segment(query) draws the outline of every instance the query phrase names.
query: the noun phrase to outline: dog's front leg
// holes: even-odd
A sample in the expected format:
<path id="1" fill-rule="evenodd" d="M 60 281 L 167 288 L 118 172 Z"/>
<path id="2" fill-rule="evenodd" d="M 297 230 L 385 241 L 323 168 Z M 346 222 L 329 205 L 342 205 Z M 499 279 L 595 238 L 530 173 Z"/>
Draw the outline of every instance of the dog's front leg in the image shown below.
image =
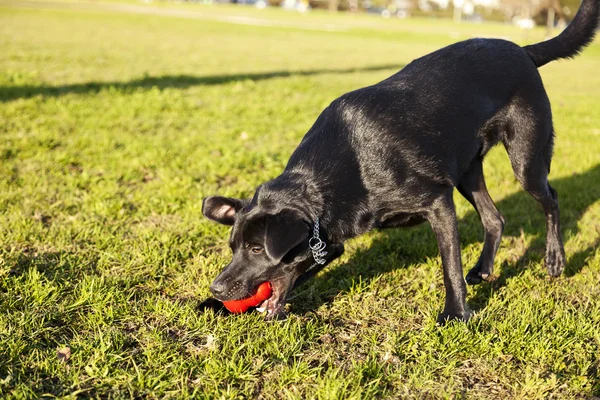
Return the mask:
<path id="1" fill-rule="evenodd" d="M 463 277 L 461 260 L 460 245 L 455 207 L 452 196 L 452 190 L 448 190 L 450 191 L 435 201 L 432 209 L 428 214 L 428 219 L 436 236 L 443 266 L 444 282 L 446 293 L 445 308 L 438 318 L 438 323 L 443 323 L 450 320 L 455 319 L 466 321 L 470 315 L 467 309 L 466 302 L 466 283 Z"/>

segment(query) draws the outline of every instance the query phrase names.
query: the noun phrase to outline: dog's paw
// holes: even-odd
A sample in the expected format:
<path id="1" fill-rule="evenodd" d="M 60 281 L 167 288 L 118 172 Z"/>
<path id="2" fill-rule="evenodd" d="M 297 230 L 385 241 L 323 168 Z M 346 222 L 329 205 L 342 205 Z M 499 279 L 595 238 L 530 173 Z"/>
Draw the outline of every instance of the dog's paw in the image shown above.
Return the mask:
<path id="1" fill-rule="evenodd" d="M 566 260 L 564 250 L 561 245 L 557 245 L 548 248 L 546 253 L 545 260 L 546 267 L 549 275 L 553 277 L 557 277 L 561 275 L 564 269 L 566 264 Z"/>
<path id="2" fill-rule="evenodd" d="M 266 317 L 265 315 L 265 320 L 270 321 L 279 321 L 286 320 L 288 316 L 288 314 L 285 310 L 281 309 L 271 312 L 267 312 Z"/>
<path id="3" fill-rule="evenodd" d="M 482 282 L 484 278 L 480 275 L 480 273 L 478 269 L 472 268 L 468 273 L 465 279 L 468 285 L 475 285 L 480 283 Z"/>
<path id="4" fill-rule="evenodd" d="M 481 268 L 481 263 L 479 262 L 470 270 L 465 278 L 466 282 L 470 285 L 475 285 L 480 283 L 483 281 L 487 281 L 491 279 L 493 271 L 488 268 Z"/>
<path id="5" fill-rule="evenodd" d="M 467 322 L 470 318 L 472 313 L 466 310 L 462 312 L 449 312 L 445 311 L 438 315 L 437 322 L 438 325 L 443 325 L 449 322 L 454 320 L 463 322 Z"/>

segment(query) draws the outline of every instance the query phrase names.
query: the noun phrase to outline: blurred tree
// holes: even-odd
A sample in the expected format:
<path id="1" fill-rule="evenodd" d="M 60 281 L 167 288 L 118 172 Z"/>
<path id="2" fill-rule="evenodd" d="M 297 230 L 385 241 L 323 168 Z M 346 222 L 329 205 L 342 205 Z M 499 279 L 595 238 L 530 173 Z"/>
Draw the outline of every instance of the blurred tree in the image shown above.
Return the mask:
<path id="1" fill-rule="evenodd" d="M 573 18 L 581 3 L 581 0 L 502 0 L 502 6 L 508 18 L 516 16 L 535 18 L 538 23 L 545 23 L 550 9 L 554 10 L 555 16 L 559 19 L 570 20 Z"/>
<path id="2" fill-rule="evenodd" d="M 580 6 L 582 1 L 578 0 L 561 0 L 560 2 L 563 7 L 563 11 L 570 21 L 573 17 L 574 17 L 576 12 Z"/>

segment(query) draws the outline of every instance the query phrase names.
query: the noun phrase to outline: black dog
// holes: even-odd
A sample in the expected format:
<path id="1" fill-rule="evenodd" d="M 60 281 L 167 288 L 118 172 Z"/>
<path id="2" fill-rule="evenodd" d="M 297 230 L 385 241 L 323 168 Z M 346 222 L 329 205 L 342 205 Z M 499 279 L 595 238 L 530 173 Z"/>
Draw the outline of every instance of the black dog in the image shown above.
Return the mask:
<path id="1" fill-rule="evenodd" d="M 515 175 L 524 188 L 543 206 L 547 223 L 546 266 L 551 277 L 561 275 L 565 265 L 565 255 L 560 232 L 557 194 L 548 182 L 554 136 L 550 103 L 537 68 L 556 59 L 573 57 L 592 41 L 598 26 L 600 0 L 584 0 L 574 20 L 557 38 L 523 48 L 506 40 L 474 39 L 454 44 L 412 62 L 398 73 L 379 83 L 341 96 L 325 109 L 305 136 L 281 175 L 259 187 L 252 199 L 242 200 L 215 196 L 204 199 L 203 214 L 209 219 L 232 226 L 230 242 L 234 258 L 212 284 L 211 291 L 221 301 L 245 298 L 262 282 L 271 281 L 274 293 L 262 306 L 268 310 L 267 319 L 281 315 L 288 294 L 298 279 L 311 276 L 344 252 L 343 241 L 373 229 L 409 226 L 429 221 L 437 239 L 442 259 L 446 297 L 445 308 L 438 320 L 469 319 L 453 195 L 454 187 L 477 209 L 485 229 L 484 246 L 478 262 L 469 272 L 466 281 L 473 285 L 491 276 L 504 225 L 504 219 L 488 194 L 482 170 L 482 160 L 489 149 L 501 141 L 507 150 Z"/>

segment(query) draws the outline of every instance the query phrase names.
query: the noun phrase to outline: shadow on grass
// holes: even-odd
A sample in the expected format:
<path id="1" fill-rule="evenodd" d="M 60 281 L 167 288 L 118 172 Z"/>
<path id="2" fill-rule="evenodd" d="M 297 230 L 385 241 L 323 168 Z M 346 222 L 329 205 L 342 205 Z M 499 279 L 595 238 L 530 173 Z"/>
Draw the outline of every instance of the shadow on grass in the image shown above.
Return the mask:
<path id="1" fill-rule="evenodd" d="M 349 261 L 343 264 L 331 267 L 316 277 L 300 286 L 291 301 L 293 311 L 301 314 L 309 312 L 330 301 L 339 294 L 349 292 L 359 277 L 364 284 L 388 272 L 420 263 L 425 259 L 439 256 L 437 244 L 429 226 L 426 224 L 413 228 L 382 231 L 383 235 L 375 240 L 367 251 L 357 250 Z M 505 285 L 509 279 L 520 275 L 529 263 L 543 261 L 545 249 L 545 219 L 541 206 L 526 192 L 520 191 L 498 202 L 497 206 L 506 218 L 504 237 L 513 242 L 514 248 L 524 247 L 515 258 L 503 263 L 500 273 L 493 281 L 467 288 L 473 294 L 468 302 L 473 310 L 477 310 L 486 306 L 495 290 Z M 585 172 L 551 181 L 551 185 L 558 191 L 561 212 L 562 234 L 565 239 L 579 234 L 578 221 L 588 208 L 600 198 L 600 164 Z M 483 231 L 478 214 L 473 210 L 458 222 L 462 246 L 474 243 L 482 243 Z M 578 273 L 586 265 L 586 259 L 594 253 L 600 241 L 596 240 L 591 245 L 575 254 L 567 254 L 567 265 L 562 280 Z M 522 234 L 533 235 L 534 238 L 526 250 Z M 501 245 L 499 253 L 508 250 Z"/>
<path id="2" fill-rule="evenodd" d="M 206 76 L 178 75 L 168 75 L 156 77 L 145 77 L 125 82 L 114 81 L 110 82 L 90 82 L 60 86 L 35 85 L 13 86 L 0 86 L 0 102 L 5 102 L 17 99 L 25 99 L 40 95 L 44 97 L 56 97 L 71 94 L 79 94 L 96 93 L 106 89 L 113 88 L 123 91 L 130 91 L 140 88 L 149 88 L 156 87 L 160 89 L 173 88 L 183 89 L 195 86 L 204 86 L 217 85 L 246 80 L 259 81 L 277 78 L 297 76 L 309 76 L 325 74 L 347 74 L 359 72 L 371 72 L 385 70 L 399 70 L 405 65 L 397 64 L 384 65 L 355 68 L 303 70 L 297 71 L 278 71 L 258 73 Z"/>
<path id="3" fill-rule="evenodd" d="M 50 281 L 65 282 L 75 282 L 80 280 L 86 275 L 94 272 L 96 267 L 97 259 L 86 254 L 85 258 L 87 262 L 82 264 L 78 259 L 83 256 L 75 251 L 67 250 L 54 250 L 25 246 L 19 249 L 17 255 L 9 258 L 9 265 L 12 265 L 7 276 L 20 276 L 25 274 L 30 270 L 34 269 L 41 275 Z"/>

